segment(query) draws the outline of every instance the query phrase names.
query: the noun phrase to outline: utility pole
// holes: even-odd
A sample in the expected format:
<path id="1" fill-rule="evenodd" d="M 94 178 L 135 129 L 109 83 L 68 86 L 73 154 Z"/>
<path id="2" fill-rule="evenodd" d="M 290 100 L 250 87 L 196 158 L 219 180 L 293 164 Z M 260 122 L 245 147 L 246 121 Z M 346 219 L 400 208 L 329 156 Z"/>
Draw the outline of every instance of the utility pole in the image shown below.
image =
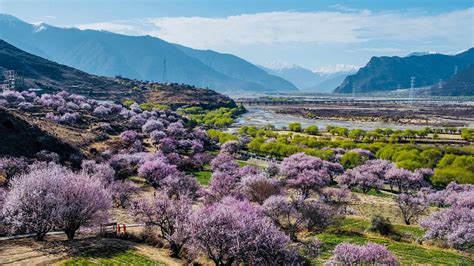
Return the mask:
<path id="1" fill-rule="evenodd" d="M 164 59 L 163 62 L 163 66 L 162 81 L 163 83 L 167 83 L 167 68 L 166 59 Z"/>

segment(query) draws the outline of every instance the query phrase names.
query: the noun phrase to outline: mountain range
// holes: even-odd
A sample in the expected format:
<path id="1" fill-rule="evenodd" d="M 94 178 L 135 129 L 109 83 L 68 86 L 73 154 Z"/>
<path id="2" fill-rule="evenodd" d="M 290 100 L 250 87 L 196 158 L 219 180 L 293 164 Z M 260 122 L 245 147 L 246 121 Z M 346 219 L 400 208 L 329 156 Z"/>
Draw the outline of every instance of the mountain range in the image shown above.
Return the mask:
<path id="1" fill-rule="evenodd" d="M 181 83 L 203 88 L 207 87 L 220 92 L 229 94 L 248 93 L 273 93 L 277 92 L 294 93 L 299 91 L 322 93 L 332 92 L 337 93 L 351 93 L 354 87 L 358 93 L 381 92 L 409 88 L 411 77 L 415 77 L 413 86 L 429 88 L 441 80 L 446 81 L 452 78 L 456 70 L 461 73 L 474 63 L 474 48 L 455 55 L 446 55 L 429 52 L 415 52 L 404 57 L 392 56 L 372 57 L 369 62 L 355 73 L 348 71 L 332 73 L 312 71 L 295 65 L 277 68 L 260 67 L 234 55 L 220 53 L 210 50 L 199 50 L 167 42 L 161 39 L 149 36 L 128 36 L 105 31 L 87 30 L 80 30 L 76 28 L 62 28 L 44 24 L 30 24 L 9 15 L 0 14 L 0 38 L 24 51 L 41 57 L 94 75 L 110 77 L 121 76 L 126 78 L 147 81 L 161 81 L 165 83 Z M 435 86 L 430 89 L 431 94 L 467 95 L 468 90 L 445 86 L 441 92 Z M 446 84 L 461 84 L 460 79 L 469 79 L 461 75 L 455 83 L 446 82 Z"/>
<path id="2" fill-rule="evenodd" d="M 260 67 L 272 75 L 278 76 L 287 80 L 296 85 L 299 90 L 303 92 L 322 93 L 330 93 L 339 85 L 340 85 L 346 76 L 355 73 L 355 70 L 350 70 L 331 72 L 316 72 L 297 65 L 285 65 L 281 66 L 275 64 L 273 65 Z"/>
<path id="3" fill-rule="evenodd" d="M 200 87 L 208 87 L 220 92 L 294 92 L 298 89 L 291 83 L 279 77 L 271 75 L 245 60 L 232 55 L 223 54 L 208 50 L 197 50 L 167 42 L 161 39 L 149 36 L 128 36 L 104 31 L 86 30 L 80 30 L 76 28 L 61 28 L 45 24 L 33 25 L 6 14 L 0 14 L 0 38 L 25 51 L 55 62 L 67 65 L 92 74 L 111 77 L 119 75 L 134 79 L 183 83 Z"/>
<path id="4" fill-rule="evenodd" d="M 364 93 L 382 91 L 388 91 L 411 87 L 411 77 L 414 77 L 414 87 L 429 87 L 437 83 L 441 80 L 445 81 L 453 77 L 456 71 L 459 73 L 465 70 L 472 64 L 474 64 L 474 47 L 464 52 L 454 55 L 432 54 L 416 54 L 405 57 L 400 57 L 396 56 L 390 57 L 385 56 L 379 57 L 372 57 L 365 67 L 360 68 L 356 74 L 347 76 L 344 80 L 341 85 L 334 90 L 335 93 L 351 93 L 354 87 L 358 93 Z M 456 88 L 446 86 L 443 92 L 446 95 L 468 95 L 463 91 L 456 91 Z M 434 90 L 431 94 L 437 94 Z"/>

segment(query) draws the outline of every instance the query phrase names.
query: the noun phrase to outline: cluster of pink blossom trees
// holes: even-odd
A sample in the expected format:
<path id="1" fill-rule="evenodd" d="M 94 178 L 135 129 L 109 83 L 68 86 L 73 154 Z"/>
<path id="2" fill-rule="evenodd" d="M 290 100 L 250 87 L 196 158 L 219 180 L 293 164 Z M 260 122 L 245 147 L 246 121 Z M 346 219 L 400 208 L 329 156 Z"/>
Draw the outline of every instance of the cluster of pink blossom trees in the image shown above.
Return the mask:
<path id="1" fill-rule="evenodd" d="M 64 231 L 69 239 L 73 239 L 77 230 L 81 227 L 97 223 L 107 218 L 107 213 L 111 205 L 110 193 L 105 189 L 101 180 L 93 178 L 82 173 L 76 173 L 54 163 L 38 163 L 31 166 L 29 172 L 15 177 L 10 181 L 10 189 L 5 198 L 2 213 L 3 222 L 7 224 L 13 232 L 19 232 L 35 233 L 37 240 L 42 240 L 48 232 L 55 229 Z"/>
<path id="2" fill-rule="evenodd" d="M 352 169 L 346 170 L 343 175 L 338 176 L 336 180 L 340 186 L 359 189 L 364 192 L 367 192 L 372 189 L 379 191 L 385 184 L 389 185 L 390 189 L 395 192 L 406 193 L 416 191 L 424 187 L 428 186 L 427 180 L 433 173 L 431 169 L 419 169 L 414 172 L 401 168 L 397 168 L 393 163 L 385 160 L 369 160 L 363 164 Z"/>
<path id="3" fill-rule="evenodd" d="M 395 256 L 382 245 L 371 243 L 361 246 L 348 243 L 341 243 L 334 248 L 333 256 L 324 265 L 398 265 L 397 260 Z"/>
<path id="4" fill-rule="evenodd" d="M 424 239 L 435 239 L 443 241 L 450 246 L 459 249 L 470 249 L 474 247 L 474 185 L 461 185 L 454 183 L 450 183 L 445 190 L 439 191 L 421 191 L 428 199 L 427 201 L 438 206 L 445 206 L 448 207 L 432 214 L 421 222 L 421 226 L 427 230 Z"/>

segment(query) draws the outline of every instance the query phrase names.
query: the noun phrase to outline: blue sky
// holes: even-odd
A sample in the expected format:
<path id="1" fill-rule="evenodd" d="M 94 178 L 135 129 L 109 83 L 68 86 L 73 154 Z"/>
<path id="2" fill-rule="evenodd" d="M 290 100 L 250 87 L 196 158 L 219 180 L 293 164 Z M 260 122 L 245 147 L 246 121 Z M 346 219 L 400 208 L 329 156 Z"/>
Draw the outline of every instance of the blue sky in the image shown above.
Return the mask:
<path id="1" fill-rule="evenodd" d="M 240 56 L 254 63 L 266 65 L 270 64 L 277 65 L 297 64 L 315 70 L 332 70 L 354 65 L 359 66 L 364 65 L 372 56 L 385 55 L 404 55 L 416 51 L 433 51 L 445 53 L 454 53 L 474 46 L 474 0 L 437 0 L 423 1 L 409 0 L 387 1 L 378 0 L 370 1 L 337 1 L 315 0 L 311 1 L 281 0 L 188 0 L 148 1 L 140 0 L 70 0 L 66 1 L 52 0 L 0 0 L 0 12 L 10 14 L 32 23 L 45 22 L 52 25 L 106 30 L 133 35 L 151 35 L 199 49 L 211 49 Z"/>

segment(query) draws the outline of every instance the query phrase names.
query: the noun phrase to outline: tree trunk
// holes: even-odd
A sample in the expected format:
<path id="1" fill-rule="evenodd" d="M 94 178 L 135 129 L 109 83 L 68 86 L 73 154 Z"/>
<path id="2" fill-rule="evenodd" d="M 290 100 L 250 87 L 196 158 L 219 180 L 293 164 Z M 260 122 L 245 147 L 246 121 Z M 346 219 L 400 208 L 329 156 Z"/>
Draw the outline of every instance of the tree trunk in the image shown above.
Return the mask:
<path id="1" fill-rule="evenodd" d="M 73 240 L 75 235 L 75 230 L 67 229 L 66 228 L 65 232 L 67 236 L 68 240 Z"/>
<path id="2" fill-rule="evenodd" d="M 43 241 L 46 234 L 46 232 L 39 232 L 37 233 L 36 234 L 36 240 L 39 241 Z"/>
<path id="3" fill-rule="evenodd" d="M 170 246 L 170 254 L 171 252 L 170 256 L 174 258 L 178 258 L 180 257 L 181 249 L 181 245 L 175 244 L 176 243 L 171 243 Z"/>

